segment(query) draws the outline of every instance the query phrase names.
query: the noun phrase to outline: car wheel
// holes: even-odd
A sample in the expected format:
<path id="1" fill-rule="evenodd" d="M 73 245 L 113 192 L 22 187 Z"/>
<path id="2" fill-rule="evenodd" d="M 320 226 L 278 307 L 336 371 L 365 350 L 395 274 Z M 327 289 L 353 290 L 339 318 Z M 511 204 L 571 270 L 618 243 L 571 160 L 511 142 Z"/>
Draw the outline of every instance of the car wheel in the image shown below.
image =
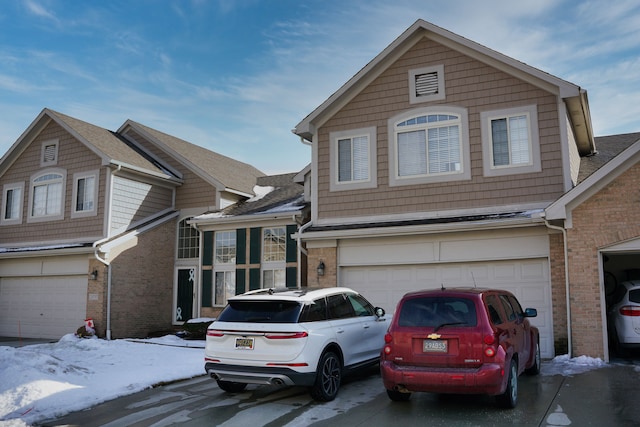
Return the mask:
<path id="1" fill-rule="evenodd" d="M 506 391 L 502 394 L 495 397 L 499 405 L 505 408 L 513 408 L 517 405 L 518 385 L 518 374 L 516 362 L 512 359 L 510 363 Z"/>
<path id="2" fill-rule="evenodd" d="M 336 396 L 340 387 L 342 370 L 340 361 L 337 355 L 333 352 L 330 351 L 323 354 L 319 362 L 315 383 L 311 388 L 310 393 L 312 398 L 318 401 L 332 401 Z"/>
<path id="3" fill-rule="evenodd" d="M 525 373 L 529 375 L 538 375 L 540 371 L 541 364 L 541 360 L 540 349 L 539 343 L 536 343 L 535 351 L 534 364 L 529 368 L 525 370 Z"/>
<path id="4" fill-rule="evenodd" d="M 246 383 L 242 383 L 234 382 L 227 381 L 217 380 L 217 385 L 218 383 L 219 388 L 226 392 L 231 393 L 238 393 L 244 391 L 247 385 Z"/>
<path id="5" fill-rule="evenodd" d="M 394 390 L 387 389 L 386 391 L 389 398 L 393 401 L 407 401 L 411 398 L 411 393 L 405 393 Z"/>

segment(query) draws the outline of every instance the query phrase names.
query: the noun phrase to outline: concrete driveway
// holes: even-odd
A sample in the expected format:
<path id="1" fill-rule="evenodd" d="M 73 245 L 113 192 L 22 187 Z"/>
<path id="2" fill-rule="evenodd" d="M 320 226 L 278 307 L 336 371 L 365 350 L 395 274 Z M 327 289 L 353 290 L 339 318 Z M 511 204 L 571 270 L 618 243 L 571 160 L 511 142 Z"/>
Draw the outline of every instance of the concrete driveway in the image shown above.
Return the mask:
<path id="1" fill-rule="evenodd" d="M 108 402 L 97 407 L 41 424 L 48 426 L 72 425 L 93 426 L 118 426 L 125 425 L 148 426 L 277 426 L 352 427 L 435 425 L 460 426 L 492 426 L 509 425 L 532 426 L 635 426 L 640 424 L 640 406 L 636 403 L 640 390 L 640 368 L 630 363 L 616 363 L 606 367 L 571 376 L 545 375 L 533 377 L 521 376 L 519 384 L 519 404 L 514 410 L 505 410 L 497 407 L 493 398 L 482 396 L 441 396 L 424 393 L 415 393 L 408 402 L 393 402 L 389 400 L 382 386 L 379 374 L 374 370 L 346 381 L 334 402 L 318 403 L 310 398 L 306 389 L 295 387 L 284 388 L 261 386 L 249 386 L 245 392 L 233 395 L 221 391 L 211 379 L 202 377 L 148 390 Z"/>

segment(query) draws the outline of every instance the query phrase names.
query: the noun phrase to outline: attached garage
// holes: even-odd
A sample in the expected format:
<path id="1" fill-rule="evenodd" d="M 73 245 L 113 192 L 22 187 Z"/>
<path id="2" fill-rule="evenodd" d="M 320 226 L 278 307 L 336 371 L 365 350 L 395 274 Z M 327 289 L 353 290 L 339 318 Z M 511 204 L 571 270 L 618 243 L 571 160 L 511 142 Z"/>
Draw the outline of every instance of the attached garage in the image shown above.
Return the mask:
<path id="1" fill-rule="evenodd" d="M 40 259 L 4 260 L 0 261 L 0 335 L 28 338 L 47 338 L 58 339 L 66 334 L 75 332 L 78 327 L 82 325 L 86 316 L 88 279 L 87 274 L 87 256 L 78 257 L 56 257 Z"/>
<path id="2" fill-rule="evenodd" d="M 538 309 L 538 317 L 530 321 L 540 329 L 542 357 L 548 358 L 554 357 L 553 320 L 551 286 L 549 270 L 549 242 L 546 228 L 532 230 L 480 232 L 457 235 L 391 237 L 339 240 L 337 253 L 339 269 L 338 283 L 362 292 L 373 304 L 384 308 L 392 314 L 398 301 L 405 293 L 416 290 L 452 286 L 467 286 L 490 287 L 509 290 L 515 294 L 524 308 L 531 307 Z"/>

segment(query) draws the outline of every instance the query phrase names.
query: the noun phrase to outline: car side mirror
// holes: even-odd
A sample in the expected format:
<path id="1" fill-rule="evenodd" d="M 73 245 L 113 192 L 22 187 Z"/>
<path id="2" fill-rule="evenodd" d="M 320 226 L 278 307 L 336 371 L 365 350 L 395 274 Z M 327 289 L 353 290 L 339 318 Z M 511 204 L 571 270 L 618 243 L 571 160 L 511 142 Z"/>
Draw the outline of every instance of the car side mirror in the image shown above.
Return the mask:
<path id="1" fill-rule="evenodd" d="M 383 308 L 377 307 L 375 309 L 375 315 L 379 318 L 383 317 L 385 314 L 385 310 Z"/>
<path id="2" fill-rule="evenodd" d="M 524 313 L 525 315 L 525 317 L 537 317 L 537 310 L 534 308 L 526 308 Z"/>

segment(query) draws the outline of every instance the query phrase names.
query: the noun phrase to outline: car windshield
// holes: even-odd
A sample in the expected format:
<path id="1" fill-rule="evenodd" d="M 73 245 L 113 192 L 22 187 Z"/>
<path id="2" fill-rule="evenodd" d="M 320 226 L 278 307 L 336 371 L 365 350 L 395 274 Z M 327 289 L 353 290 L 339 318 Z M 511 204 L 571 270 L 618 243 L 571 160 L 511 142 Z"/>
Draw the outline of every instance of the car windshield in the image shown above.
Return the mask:
<path id="1" fill-rule="evenodd" d="M 473 301 L 469 299 L 458 297 L 420 297 L 406 300 L 402 305 L 398 321 L 399 326 L 418 327 L 430 327 L 439 328 L 450 325 L 463 326 L 476 326 L 477 320 L 475 305 Z"/>
<path id="2" fill-rule="evenodd" d="M 217 320 L 225 322 L 242 322 L 265 323 L 297 323 L 301 309 L 301 304 L 294 301 L 230 301 L 229 303 L 221 313 Z"/>

